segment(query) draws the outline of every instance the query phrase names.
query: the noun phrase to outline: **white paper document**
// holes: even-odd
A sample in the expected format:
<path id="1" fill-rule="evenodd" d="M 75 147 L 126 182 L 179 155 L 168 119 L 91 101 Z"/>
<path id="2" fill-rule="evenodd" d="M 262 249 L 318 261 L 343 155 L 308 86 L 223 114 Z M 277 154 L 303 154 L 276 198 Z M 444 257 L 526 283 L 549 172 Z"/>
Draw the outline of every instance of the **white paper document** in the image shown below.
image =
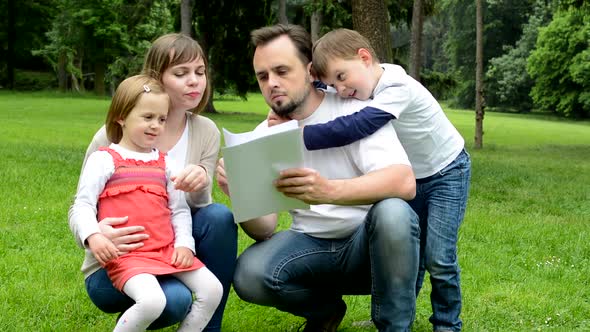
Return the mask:
<path id="1" fill-rule="evenodd" d="M 297 121 L 293 120 L 282 124 L 271 127 L 244 133 L 232 133 L 223 128 L 224 139 L 226 146 L 222 149 L 226 174 L 227 175 L 234 219 L 238 223 L 254 218 L 273 213 L 294 209 L 309 209 L 309 205 L 299 200 L 288 197 L 276 190 L 272 183 L 278 176 L 281 170 L 291 168 L 304 167 L 302 129 L 298 127 Z"/>

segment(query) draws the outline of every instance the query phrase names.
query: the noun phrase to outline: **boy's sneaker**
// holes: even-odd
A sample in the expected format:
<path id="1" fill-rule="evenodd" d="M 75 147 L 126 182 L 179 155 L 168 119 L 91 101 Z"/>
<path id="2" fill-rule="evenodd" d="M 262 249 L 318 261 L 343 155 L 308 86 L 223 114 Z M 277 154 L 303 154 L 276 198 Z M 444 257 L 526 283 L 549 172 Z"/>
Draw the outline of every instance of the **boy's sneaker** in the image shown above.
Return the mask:
<path id="1" fill-rule="evenodd" d="M 302 332 L 336 332 L 345 315 L 347 308 L 346 303 L 341 299 L 336 312 L 329 316 L 323 319 L 308 319 L 305 324 L 305 327 Z"/>

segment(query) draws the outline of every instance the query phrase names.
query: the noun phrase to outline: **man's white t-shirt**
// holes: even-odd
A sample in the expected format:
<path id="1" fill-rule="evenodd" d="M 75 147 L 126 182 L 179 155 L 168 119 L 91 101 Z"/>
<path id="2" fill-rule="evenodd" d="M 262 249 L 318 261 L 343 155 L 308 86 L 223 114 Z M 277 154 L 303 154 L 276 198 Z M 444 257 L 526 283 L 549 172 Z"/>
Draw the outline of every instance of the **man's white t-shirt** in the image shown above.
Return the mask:
<path id="1" fill-rule="evenodd" d="M 393 165 L 400 164 L 410 166 L 408 158 L 396 135 L 394 128 L 388 124 L 370 136 L 346 146 L 314 151 L 304 150 L 305 167 L 315 169 L 322 176 L 328 179 L 351 179 Z M 291 229 L 319 238 L 344 238 L 351 235 L 363 222 L 371 206 L 367 205 L 349 206 L 324 204 L 320 205 L 311 205 L 311 210 L 290 210 L 293 220 Z M 325 92 L 325 97 L 314 113 L 304 120 L 299 121 L 299 125 L 304 125 L 327 122 L 337 117 L 353 113 L 366 106 L 367 102 L 351 99 L 343 99 L 330 92 Z M 265 121 L 257 129 L 266 126 Z"/>

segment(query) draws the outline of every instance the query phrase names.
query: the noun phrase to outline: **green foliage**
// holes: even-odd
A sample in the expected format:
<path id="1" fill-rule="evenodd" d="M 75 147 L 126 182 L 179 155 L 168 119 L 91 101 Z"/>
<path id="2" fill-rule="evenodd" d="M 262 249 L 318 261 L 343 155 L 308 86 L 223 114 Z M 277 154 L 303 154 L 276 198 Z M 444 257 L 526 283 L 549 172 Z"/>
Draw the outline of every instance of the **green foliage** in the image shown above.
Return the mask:
<path id="1" fill-rule="evenodd" d="M 445 51 L 450 60 L 451 70 L 458 77 L 459 83 L 457 91 L 453 100 L 453 104 L 462 107 L 472 108 L 475 104 L 475 51 L 476 47 L 475 14 L 475 3 L 470 0 L 444 0 L 441 6 L 441 14 L 449 17 L 447 37 L 445 43 Z M 505 52 L 505 45 L 514 45 L 520 39 L 522 28 L 533 8 L 534 0 L 519 1 L 505 0 L 496 0 L 492 1 L 484 1 L 484 29 L 483 33 L 484 45 L 483 64 L 485 72 L 490 59 L 500 56 Z"/>
<path id="2" fill-rule="evenodd" d="M 527 71 L 535 81 L 531 94 L 536 106 L 543 110 L 549 110 L 570 117 L 590 117 L 590 57 L 590 4 L 579 8 L 571 7 L 565 10 L 560 10 L 556 13 L 552 22 L 546 27 L 540 29 L 536 48 L 531 54 L 528 61 Z"/>
<path id="3" fill-rule="evenodd" d="M 532 99 L 529 95 L 534 82 L 526 71 L 527 59 L 534 48 L 537 38 L 539 28 L 548 24 L 551 19 L 552 11 L 552 5 L 545 2 L 545 0 L 536 0 L 534 13 L 529 17 L 529 21 L 523 26 L 523 34 L 514 47 L 507 45 L 504 48 L 506 53 L 490 60 L 488 69 L 486 73 L 485 90 L 486 104 L 489 106 L 498 106 L 515 108 L 521 111 L 528 111 L 532 109 L 533 105 Z"/>
<path id="4" fill-rule="evenodd" d="M 41 72 L 31 71 L 15 70 L 15 76 L 14 89 L 21 91 L 53 90 L 57 89 L 57 81 L 55 76 L 50 72 Z"/>
<path id="5" fill-rule="evenodd" d="M 97 65 L 107 67 L 106 80 L 114 85 L 127 76 L 138 73 L 141 68 L 144 54 L 153 39 L 164 33 L 172 31 L 172 20 L 169 8 L 171 0 L 156 1 L 138 0 L 131 3 L 120 0 L 94 0 L 90 1 L 68 0 L 55 0 L 58 11 L 53 21 L 52 29 L 46 34 L 50 42 L 43 47 L 35 51 L 34 54 L 43 56 L 57 72 L 60 61 L 65 61 L 65 69 L 68 74 L 74 75 L 77 79 L 82 80 L 85 73 L 92 73 Z"/>
<path id="6" fill-rule="evenodd" d="M 457 84 L 455 78 L 448 74 L 441 72 L 433 71 L 425 69 L 421 71 L 420 78 L 421 83 L 427 88 L 436 99 L 441 100 L 446 100 L 450 98 L 450 93 L 456 88 Z"/>
<path id="7" fill-rule="evenodd" d="M 259 2 L 232 0 L 227 0 L 222 7 L 214 1 L 195 1 L 195 20 L 197 24 L 197 38 L 205 47 L 208 54 L 212 83 L 217 93 L 224 93 L 228 90 L 233 90 L 241 97 L 245 98 L 248 91 L 256 89 L 256 81 L 252 71 L 252 58 L 253 50 L 250 44 L 250 31 L 265 25 L 266 19 L 270 14 L 270 4 L 265 1 L 263 7 Z"/>

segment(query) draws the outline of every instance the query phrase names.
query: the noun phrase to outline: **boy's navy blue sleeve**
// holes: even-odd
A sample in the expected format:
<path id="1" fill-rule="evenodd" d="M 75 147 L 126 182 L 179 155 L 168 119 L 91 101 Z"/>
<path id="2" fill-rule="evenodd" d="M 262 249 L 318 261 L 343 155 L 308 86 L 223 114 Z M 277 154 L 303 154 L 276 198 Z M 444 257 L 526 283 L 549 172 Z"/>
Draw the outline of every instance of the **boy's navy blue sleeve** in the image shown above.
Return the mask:
<path id="1" fill-rule="evenodd" d="M 366 107 L 358 112 L 348 115 L 339 117 L 326 123 L 310 125 L 305 126 L 303 132 L 304 141 L 305 145 L 308 150 L 316 150 L 344 146 L 371 135 L 390 121 L 396 116 L 377 108 L 371 107 Z"/>

